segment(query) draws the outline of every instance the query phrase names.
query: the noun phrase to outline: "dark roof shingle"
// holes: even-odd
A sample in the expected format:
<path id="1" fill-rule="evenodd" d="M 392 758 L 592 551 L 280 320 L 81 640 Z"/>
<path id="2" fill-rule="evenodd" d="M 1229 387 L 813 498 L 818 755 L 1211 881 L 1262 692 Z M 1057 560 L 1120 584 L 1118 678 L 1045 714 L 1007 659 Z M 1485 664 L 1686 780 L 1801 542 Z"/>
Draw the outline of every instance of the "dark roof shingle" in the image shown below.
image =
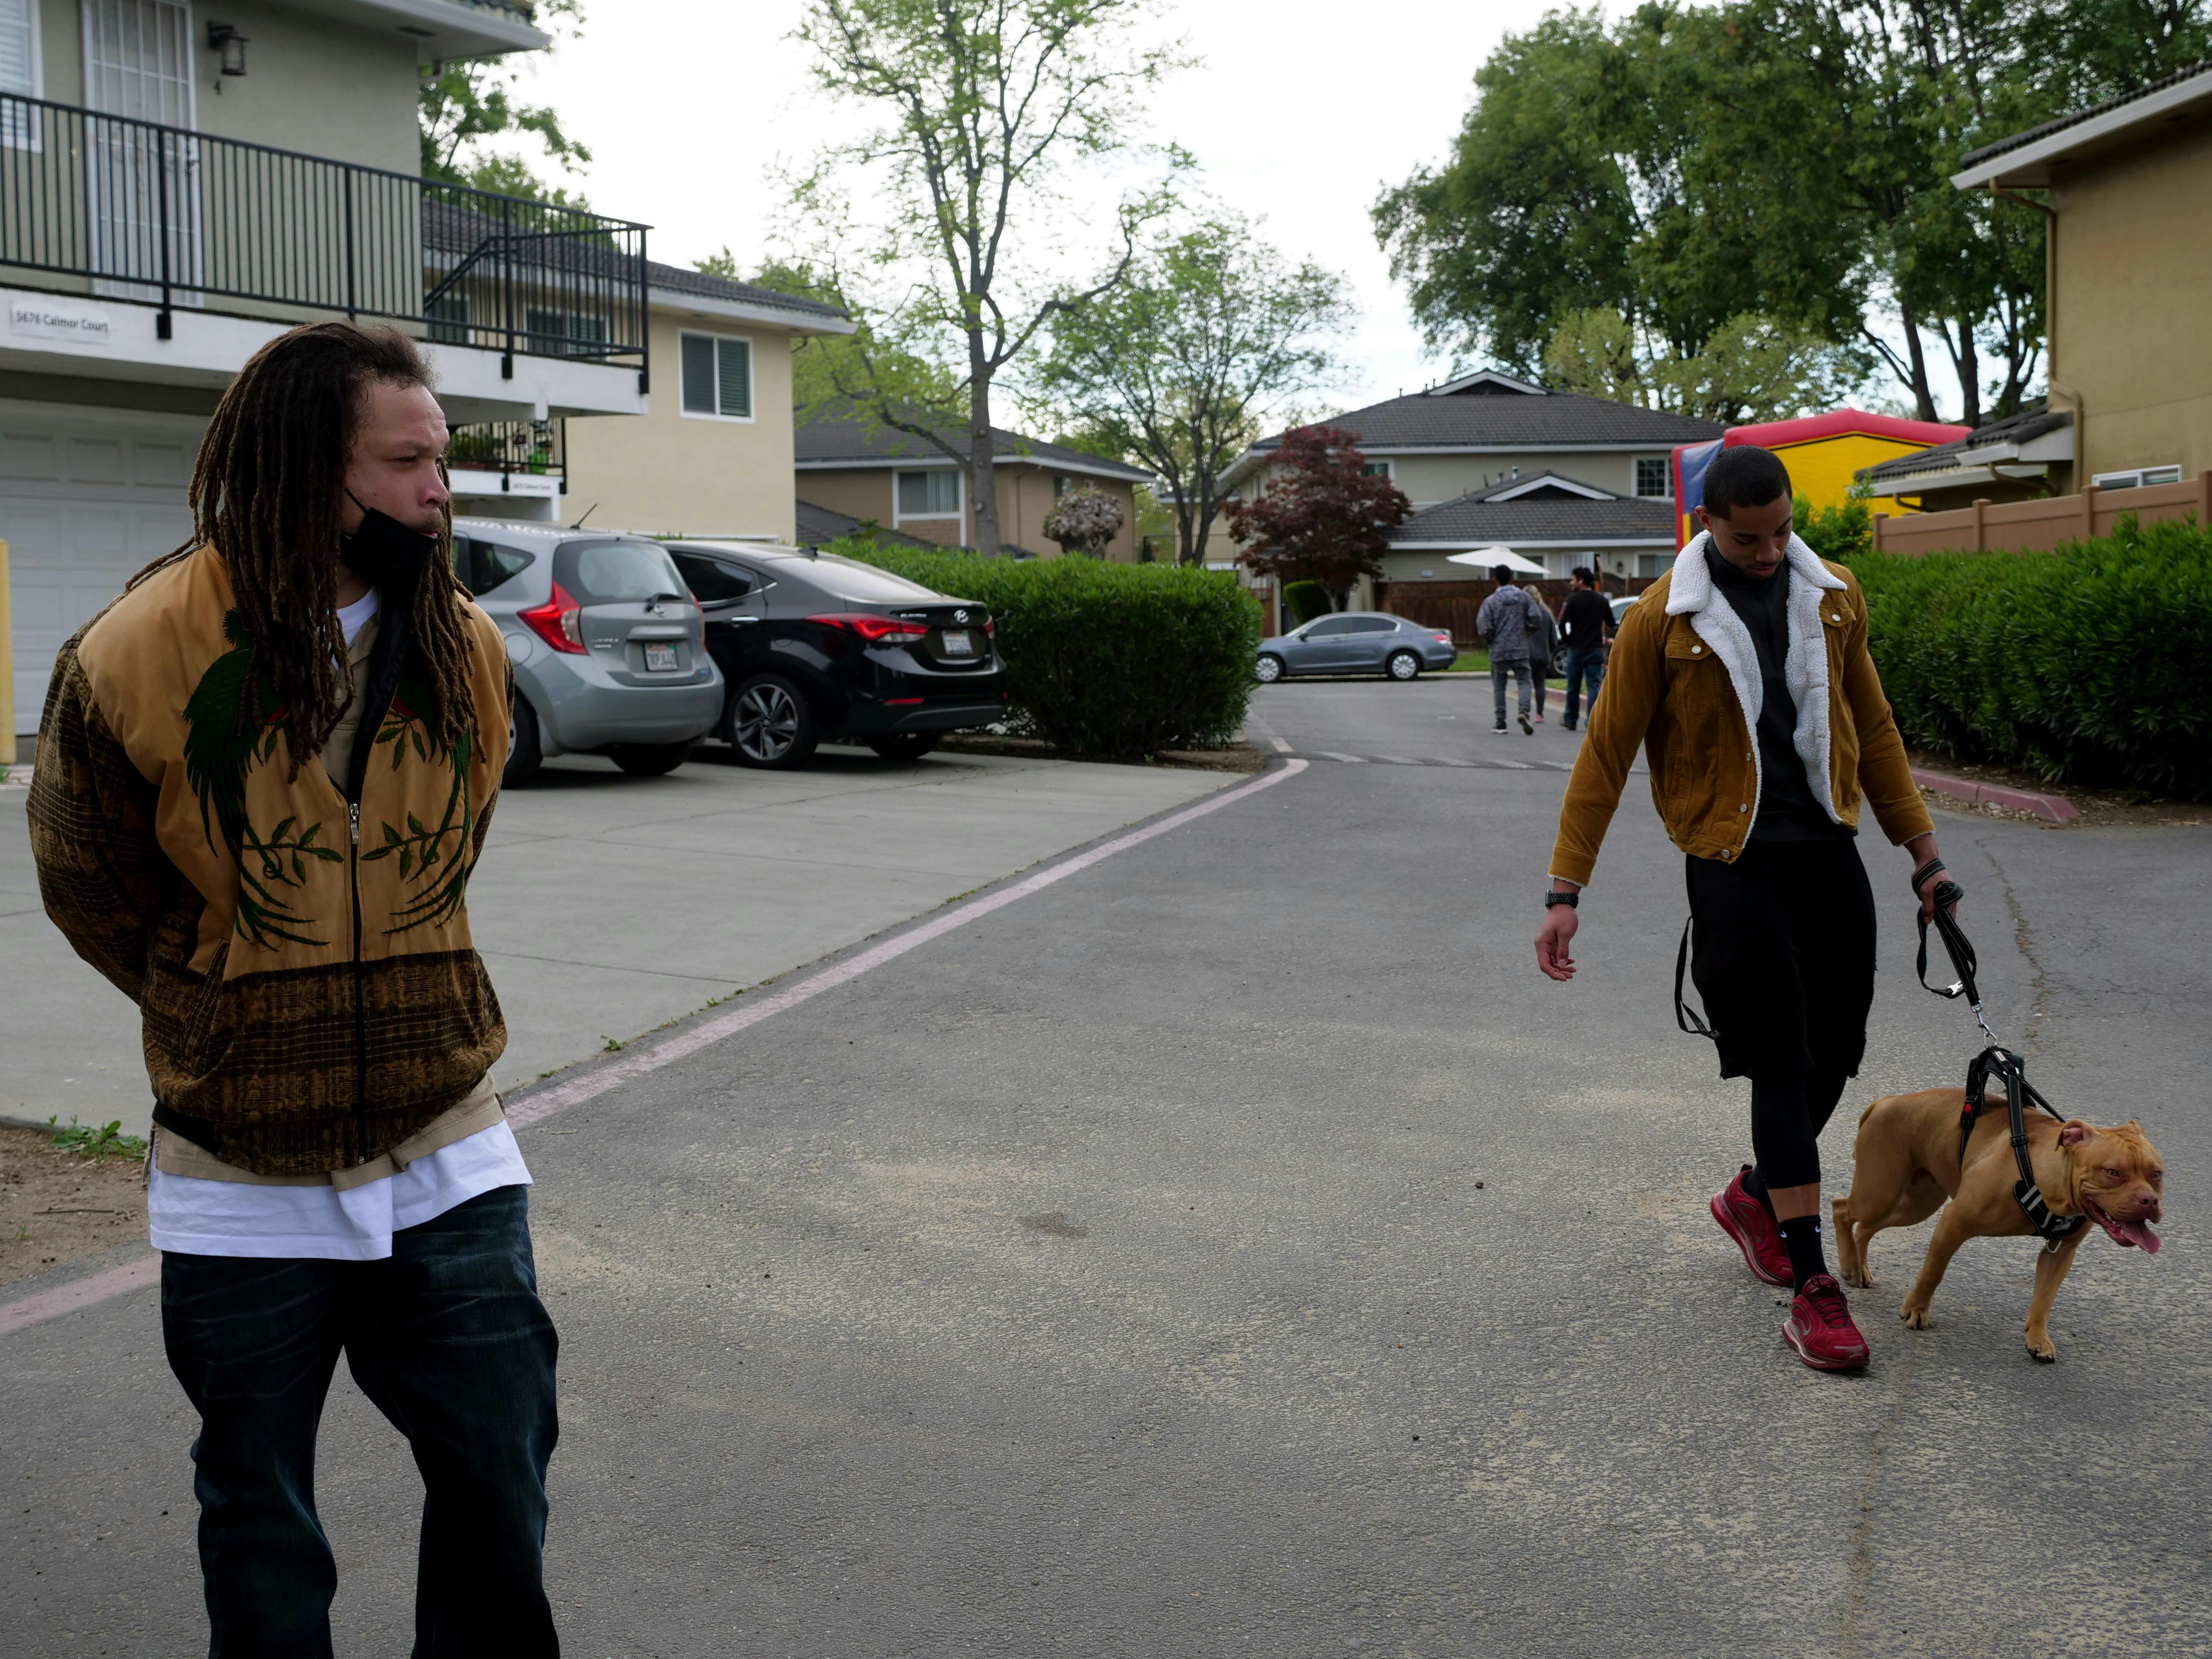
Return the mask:
<path id="1" fill-rule="evenodd" d="M 796 502 L 797 537 L 799 546 L 817 549 L 861 530 L 861 520 L 802 501 Z M 877 541 L 896 546 L 935 550 L 937 545 L 892 529 L 878 526 L 873 535 Z"/>
<path id="2" fill-rule="evenodd" d="M 1677 530 L 1673 501 L 1662 498 L 1558 499 L 1493 502 L 1472 495 L 1416 513 L 1390 533 L 1392 545 L 1461 542 L 1470 547 L 1498 544 L 1616 541 L 1630 539 L 1673 542 Z"/>
<path id="3" fill-rule="evenodd" d="M 1365 450 L 1385 451 L 1397 447 L 1545 447 L 1579 444 L 1667 447 L 1719 438 L 1727 429 L 1720 423 L 1573 393 L 1551 392 L 1540 395 L 1408 395 L 1334 416 L 1322 423 L 1353 431 Z M 1255 445 L 1255 451 L 1273 450 L 1282 441 L 1279 434 Z"/>
<path id="4" fill-rule="evenodd" d="M 809 316 L 848 320 L 848 313 L 841 307 L 823 301 L 789 295 L 775 290 L 722 276 L 647 260 L 647 280 L 652 288 L 734 302 L 791 311 Z"/>
<path id="5" fill-rule="evenodd" d="M 2023 443 L 2070 424 L 2073 417 L 2070 410 L 2051 411 L 2039 404 L 1974 430 L 1964 438 L 1890 459 L 1860 470 L 1857 476 L 1872 483 L 1932 472 L 1958 463 L 1966 452 L 2001 445 Z"/>
<path id="6" fill-rule="evenodd" d="M 2161 76 L 2130 93 L 2104 103 L 2066 114 L 1967 153 L 1959 163 L 1962 169 L 1970 168 L 1984 161 L 2024 147 L 2043 138 L 2151 95 L 2182 82 L 2212 71 L 2212 60 L 2204 60 Z"/>
<path id="7" fill-rule="evenodd" d="M 795 459 L 799 466 L 844 464 L 859 466 L 905 460 L 945 461 L 943 452 L 917 435 L 859 418 L 825 418 L 799 425 L 795 433 Z M 993 428 L 994 447 L 997 456 L 1060 464 L 1068 470 L 1145 483 L 1153 477 L 1148 471 L 1054 443 L 1030 439 L 1006 429 Z"/>

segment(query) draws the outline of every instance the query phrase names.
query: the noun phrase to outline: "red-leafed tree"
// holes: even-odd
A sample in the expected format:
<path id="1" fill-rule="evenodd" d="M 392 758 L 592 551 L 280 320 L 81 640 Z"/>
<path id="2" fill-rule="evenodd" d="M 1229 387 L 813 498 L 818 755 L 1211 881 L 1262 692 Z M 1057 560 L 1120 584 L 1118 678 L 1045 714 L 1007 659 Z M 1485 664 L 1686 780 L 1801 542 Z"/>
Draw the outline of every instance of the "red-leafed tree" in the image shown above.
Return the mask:
<path id="1" fill-rule="evenodd" d="M 1321 583 L 1340 611 L 1361 575 L 1380 576 L 1389 531 L 1411 515 L 1411 503 L 1387 476 L 1368 474 L 1353 433 L 1337 428 L 1316 426 L 1297 428 L 1285 434 L 1273 459 L 1279 470 L 1256 500 L 1229 501 L 1225 507 L 1228 526 L 1254 569 L 1288 580 L 1310 580 Z"/>

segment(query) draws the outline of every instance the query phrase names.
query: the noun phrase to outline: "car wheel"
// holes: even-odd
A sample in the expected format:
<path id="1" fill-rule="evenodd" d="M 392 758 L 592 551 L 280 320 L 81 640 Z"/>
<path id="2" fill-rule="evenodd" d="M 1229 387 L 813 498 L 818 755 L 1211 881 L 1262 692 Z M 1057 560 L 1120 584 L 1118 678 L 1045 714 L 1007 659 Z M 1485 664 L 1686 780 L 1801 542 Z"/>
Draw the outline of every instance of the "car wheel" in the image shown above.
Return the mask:
<path id="1" fill-rule="evenodd" d="M 501 777 L 501 787 L 513 787 L 530 781 L 542 768 L 543 756 L 538 720 L 524 695 L 518 690 L 514 695 L 510 708 L 509 747 Z"/>
<path id="2" fill-rule="evenodd" d="M 693 747 L 692 741 L 671 744 L 639 744 L 616 745 L 605 752 L 623 771 L 634 776 L 662 776 L 684 763 Z"/>
<path id="3" fill-rule="evenodd" d="M 866 745 L 879 757 L 888 761 L 909 762 L 920 759 L 935 749 L 940 741 L 940 734 L 934 732 L 884 734 L 866 738 Z"/>
<path id="4" fill-rule="evenodd" d="M 745 682 L 734 695 L 726 715 L 723 734 L 740 763 L 765 769 L 800 766 L 812 755 L 818 740 L 814 718 L 801 691 L 793 683 L 779 676 L 761 675 Z"/>
<path id="5" fill-rule="evenodd" d="M 1283 678 L 1286 671 L 1283 659 L 1273 653 L 1263 653 L 1258 658 L 1255 668 L 1255 678 L 1261 684 L 1272 684 Z"/>
<path id="6" fill-rule="evenodd" d="M 1419 659 L 1413 652 L 1401 650 L 1393 653 L 1387 660 L 1384 670 L 1389 678 L 1401 682 L 1410 681 L 1418 676 L 1421 666 Z"/>

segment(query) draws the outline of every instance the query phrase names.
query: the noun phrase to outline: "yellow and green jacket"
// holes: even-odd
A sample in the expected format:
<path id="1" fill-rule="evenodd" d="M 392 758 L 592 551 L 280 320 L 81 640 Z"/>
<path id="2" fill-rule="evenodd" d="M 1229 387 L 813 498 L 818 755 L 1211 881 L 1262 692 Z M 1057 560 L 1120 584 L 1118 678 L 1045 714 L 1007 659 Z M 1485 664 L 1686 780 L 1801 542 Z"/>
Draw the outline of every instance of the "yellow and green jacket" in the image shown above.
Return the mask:
<path id="1" fill-rule="evenodd" d="M 140 1006 L 157 1124 L 258 1175 L 325 1174 L 379 1158 L 469 1095 L 505 1047 L 504 1020 L 469 933 L 465 894 L 489 822 L 507 737 L 508 662 L 495 623 L 469 605 L 478 733 L 444 740 L 431 720 L 427 676 L 402 652 L 388 709 L 356 743 L 368 750 L 354 802 L 318 762 L 294 766 L 271 685 L 242 629 L 223 559 L 204 546 L 128 592 L 61 649 L 45 708 L 27 811 L 46 909 L 77 951 Z"/>

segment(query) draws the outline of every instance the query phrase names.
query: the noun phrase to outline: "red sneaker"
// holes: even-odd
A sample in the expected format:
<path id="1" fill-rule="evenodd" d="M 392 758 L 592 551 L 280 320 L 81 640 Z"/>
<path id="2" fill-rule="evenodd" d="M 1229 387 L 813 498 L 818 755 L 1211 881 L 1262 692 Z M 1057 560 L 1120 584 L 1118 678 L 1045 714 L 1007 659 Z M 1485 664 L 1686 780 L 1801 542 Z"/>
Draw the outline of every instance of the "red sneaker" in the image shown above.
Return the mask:
<path id="1" fill-rule="evenodd" d="M 1828 1371 L 1863 1368 L 1870 1362 L 1869 1348 L 1850 1316 L 1843 1289 L 1832 1275 L 1823 1273 L 1812 1277 L 1797 1294 L 1782 1328 L 1784 1337 L 1807 1366 Z"/>
<path id="2" fill-rule="evenodd" d="M 1775 1220 L 1763 1200 L 1747 1192 L 1743 1182 L 1751 1167 L 1746 1164 L 1723 1190 L 1711 1200 L 1710 1208 L 1713 1218 L 1737 1244 L 1753 1274 L 1768 1284 L 1786 1286 L 1793 1283 L 1794 1275 Z"/>

